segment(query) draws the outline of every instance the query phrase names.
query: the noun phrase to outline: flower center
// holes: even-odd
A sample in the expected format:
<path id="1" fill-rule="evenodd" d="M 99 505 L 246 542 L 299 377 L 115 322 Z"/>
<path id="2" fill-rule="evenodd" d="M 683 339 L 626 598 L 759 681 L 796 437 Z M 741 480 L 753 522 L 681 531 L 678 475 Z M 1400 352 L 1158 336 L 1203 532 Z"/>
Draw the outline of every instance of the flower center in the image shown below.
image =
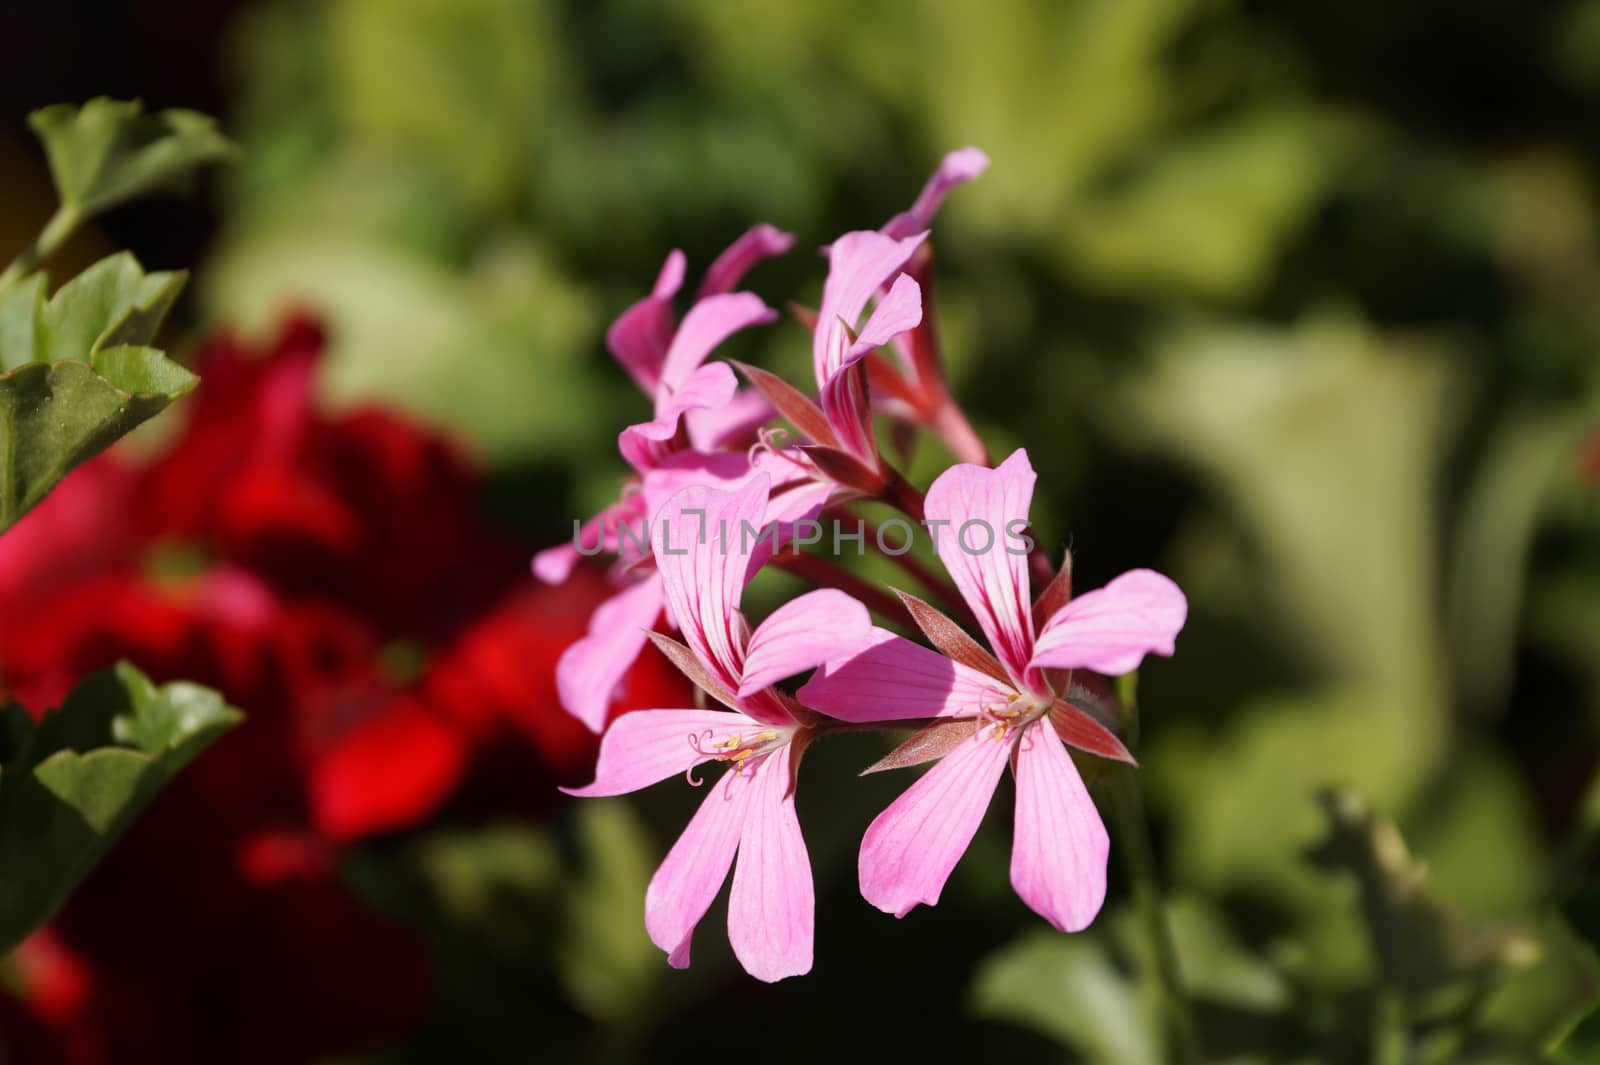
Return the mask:
<path id="1" fill-rule="evenodd" d="M 998 741 L 1006 740 L 1015 732 L 1025 727 L 1041 717 L 1049 710 L 1051 703 L 1036 697 L 1017 692 L 1011 692 L 1003 706 L 987 706 L 982 708 L 977 718 L 979 732 L 988 731 L 990 737 Z"/>
<path id="2" fill-rule="evenodd" d="M 732 763 L 736 774 L 742 772 L 748 763 L 770 753 L 790 740 L 790 730 L 766 729 L 751 733 L 731 733 L 722 740 L 712 743 L 714 732 L 710 730 L 688 736 L 688 741 L 695 753 L 707 759 Z M 698 786 L 701 782 L 694 778 L 692 766 L 688 778 L 691 784 Z"/>

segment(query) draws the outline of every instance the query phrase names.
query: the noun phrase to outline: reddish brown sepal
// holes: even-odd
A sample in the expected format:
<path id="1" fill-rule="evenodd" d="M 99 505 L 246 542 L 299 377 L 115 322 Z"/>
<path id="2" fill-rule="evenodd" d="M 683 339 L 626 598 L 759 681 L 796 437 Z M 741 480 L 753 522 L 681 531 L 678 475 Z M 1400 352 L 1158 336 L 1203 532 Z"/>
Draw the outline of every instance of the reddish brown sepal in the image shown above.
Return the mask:
<path id="1" fill-rule="evenodd" d="M 1136 760 L 1117 736 L 1089 714 L 1061 700 L 1056 700 L 1047 717 L 1062 741 L 1070 747 L 1101 757 L 1137 766 Z"/>
<path id="2" fill-rule="evenodd" d="M 814 309 L 795 301 L 790 301 L 787 307 L 795 319 L 809 332 L 814 333 L 818 319 L 818 312 Z"/>
<path id="3" fill-rule="evenodd" d="M 920 599 L 898 589 L 891 589 L 898 596 L 917 625 L 933 646 L 953 661 L 983 673 L 1010 689 L 1014 684 L 998 661 L 950 618 Z"/>
<path id="4" fill-rule="evenodd" d="M 1070 551 L 1064 552 L 1062 564 L 1055 576 L 1037 598 L 1032 609 L 1033 621 L 1036 629 L 1042 629 L 1052 616 L 1072 600 L 1072 560 Z"/>
<path id="5" fill-rule="evenodd" d="M 711 673 L 687 646 L 661 633 L 650 631 L 648 635 L 660 651 L 687 677 L 702 690 L 731 709 L 739 710 L 736 695 Z"/>
<path id="6" fill-rule="evenodd" d="M 970 718 L 936 721 L 918 731 L 883 758 L 861 771 L 862 776 L 893 769 L 915 766 L 940 758 L 973 736 L 977 724 Z"/>
<path id="7" fill-rule="evenodd" d="M 855 457 L 837 448 L 817 445 L 806 445 L 799 448 L 813 463 L 819 472 L 833 482 L 869 497 L 875 497 L 884 487 L 886 480 L 884 476 L 868 467 Z"/>
<path id="8" fill-rule="evenodd" d="M 830 447 L 838 447 L 838 441 L 824 414 L 818 405 L 781 377 L 756 367 L 734 361 L 732 363 L 775 409 L 801 433 L 815 443 Z"/>

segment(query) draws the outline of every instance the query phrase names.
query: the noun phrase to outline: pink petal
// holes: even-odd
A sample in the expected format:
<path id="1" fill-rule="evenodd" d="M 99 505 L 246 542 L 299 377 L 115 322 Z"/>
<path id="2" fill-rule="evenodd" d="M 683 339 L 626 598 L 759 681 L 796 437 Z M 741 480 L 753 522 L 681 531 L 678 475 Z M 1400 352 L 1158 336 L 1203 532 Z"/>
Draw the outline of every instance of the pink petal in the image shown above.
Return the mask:
<path id="1" fill-rule="evenodd" d="M 763 535 L 755 546 L 748 563 L 746 581 L 750 580 L 777 552 L 800 536 L 802 522 L 815 520 L 833 493 L 834 485 L 824 482 L 807 482 L 796 484 L 792 482 L 770 500 L 766 518 L 767 523 L 776 526 L 776 532 Z M 768 451 L 757 461 L 761 470 L 774 469 L 782 473 L 794 468 L 784 457 L 778 457 L 765 461 L 776 454 Z"/>
<path id="2" fill-rule="evenodd" d="M 768 479 L 772 495 L 763 522 L 777 525 L 776 545 L 772 534 L 763 534 L 753 546 L 746 572 L 747 582 L 772 557 L 773 553 L 793 538 L 796 522 L 817 517 L 833 490 L 830 484 L 813 481 L 811 467 L 798 460 L 792 449 L 756 448 L 753 463 L 748 452 L 706 454 L 694 452 L 676 452 L 644 475 L 643 498 L 649 514 L 658 515 L 669 500 L 685 488 L 697 485 L 731 492 L 742 491 L 758 478 Z"/>
<path id="3" fill-rule="evenodd" d="M 647 642 L 647 632 L 655 625 L 664 604 L 660 577 L 653 575 L 631 584 L 600 605 L 591 616 L 586 635 L 566 649 L 557 662 L 556 683 L 562 706 L 595 733 L 602 729 L 617 688 Z"/>
<path id="4" fill-rule="evenodd" d="M 950 752 L 875 819 L 864 836 L 859 857 L 860 886 L 864 899 L 881 910 L 901 918 L 918 904 L 936 905 L 945 882 L 977 831 L 1013 743 L 994 738 L 986 727 L 979 732 L 975 723 L 975 736 Z"/>
<path id="5" fill-rule="evenodd" d="M 813 481 L 810 467 L 798 460 L 799 453 L 791 449 L 781 451 L 765 451 L 757 456 L 757 469 L 772 478 L 773 492 L 768 511 L 768 520 L 783 523 L 790 523 L 817 516 L 822 504 L 832 494 L 832 486 L 828 483 Z"/>
<path id="6" fill-rule="evenodd" d="M 645 472 L 660 464 L 671 451 L 670 441 L 676 436 L 680 420 L 688 410 L 721 408 L 730 402 L 737 390 L 737 379 L 726 363 L 713 363 L 696 368 L 677 389 L 669 391 L 664 387 L 658 395 L 656 417 L 652 421 L 629 426 L 619 435 L 618 446 L 624 458 L 640 472 Z"/>
<path id="7" fill-rule="evenodd" d="M 682 629 L 686 642 L 707 667 L 717 672 L 730 689 L 738 689 L 743 661 L 742 621 L 737 614 L 750 558 L 765 514 L 770 483 L 764 475 L 753 478 L 744 488 L 732 493 L 694 484 L 674 495 L 656 514 L 652 528 L 654 553 L 671 615 Z"/>
<path id="8" fill-rule="evenodd" d="M 829 249 L 830 269 L 825 283 L 813 344 L 814 369 L 819 388 L 837 371 L 844 357 L 847 345 L 840 342 L 840 333 L 847 326 L 854 329 L 867 303 L 902 267 L 925 238 L 926 232 L 899 241 L 872 231 L 857 231 L 842 235 Z"/>
<path id="9" fill-rule="evenodd" d="M 1086 928 L 1104 902 L 1109 841 L 1104 825 L 1067 750 L 1046 724 L 1027 727 L 1017 745 L 1015 833 L 1011 865 L 1011 883 L 1023 901 L 1060 931 L 1073 932 Z"/>
<path id="10" fill-rule="evenodd" d="M 846 363 L 854 355 L 863 354 L 887 344 L 896 337 L 914 328 L 922 322 L 923 309 L 920 285 L 906 273 L 896 276 L 890 289 L 876 307 L 845 356 Z"/>
<path id="11" fill-rule="evenodd" d="M 756 474 L 748 454 L 741 452 L 706 453 L 695 451 L 676 452 L 644 474 L 641 494 L 646 513 L 653 518 L 677 494 L 686 488 L 697 485 L 731 491 L 745 487 Z"/>
<path id="12" fill-rule="evenodd" d="M 1027 554 L 1021 551 L 1020 534 L 1027 524 L 1035 476 L 1025 450 L 1019 449 L 995 470 L 969 464 L 955 464 L 936 479 L 926 494 L 925 513 L 937 553 L 985 633 L 995 654 L 1021 685 L 1034 647 Z"/>
<path id="13" fill-rule="evenodd" d="M 740 714 L 723 711 L 680 709 L 648 709 L 623 714 L 607 729 L 601 743 L 594 782 L 581 788 L 561 788 L 567 794 L 580 797 L 614 796 L 635 791 L 672 776 L 682 774 L 710 757 L 704 753 L 729 736 L 759 730 L 759 725 Z"/>
<path id="14" fill-rule="evenodd" d="M 728 921 L 730 943 L 736 957 L 749 974 L 768 983 L 808 972 L 812 968 L 815 908 L 812 874 L 790 787 L 792 770 L 791 749 L 786 745 L 764 759 L 755 771 L 754 788 L 745 819 L 730 895 Z"/>
<path id="15" fill-rule="evenodd" d="M 545 583 L 555 585 L 565 582 L 582 557 L 606 553 L 621 553 L 624 547 L 632 547 L 636 554 L 649 543 L 643 527 L 644 512 L 642 499 L 636 495 L 630 495 L 610 505 L 581 526 L 576 536 L 576 543 L 568 542 L 537 553 L 532 561 L 532 570 L 535 576 Z M 618 532 L 621 526 L 627 526 L 628 535 Z"/>
<path id="16" fill-rule="evenodd" d="M 1186 620 L 1187 603 L 1182 591 L 1168 577 L 1144 568 L 1124 573 L 1102 588 L 1084 594 L 1072 600 L 1047 621 L 1037 641 L 1032 666 L 1066 669 L 1085 668 L 1111 676 L 1136 670 L 1146 654 L 1172 655 L 1176 637 Z"/>
<path id="17" fill-rule="evenodd" d="M 685 422 L 691 447 L 698 451 L 709 452 L 728 447 L 744 447 L 756 439 L 758 430 L 777 416 L 771 405 L 756 389 L 742 389 L 727 403 L 719 407 L 692 410 L 685 413 Z"/>
<path id="18" fill-rule="evenodd" d="M 1004 707 L 1013 693 L 981 673 L 881 628 L 873 628 L 860 642 L 860 647 L 823 664 L 808 682 L 797 691 L 797 698 L 804 704 L 838 720 L 859 722 L 976 715 L 986 707 Z"/>
<path id="19" fill-rule="evenodd" d="M 720 889 L 736 854 L 749 804 L 756 791 L 749 774 L 729 771 L 710 787 L 707 796 L 651 880 L 645 896 L 645 924 L 652 941 L 669 955 L 669 963 L 677 969 L 688 966 L 692 933 Z"/>
<path id="20" fill-rule="evenodd" d="M 821 406 L 829 425 L 843 450 L 862 461 L 869 469 L 878 466 L 878 455 L 871 419 L 872 413 L 865 374 L 854 369 L 866 355 L 863 351 L 846 360 L 821 388 Z"/>
<path id="21" fill-rule="evenodd" d="M 686 273 L 686 258 L 681 250 L 673 249 L 665 260 L 652 289 L 652 297 L 669 299 L 675 296 L 681 287 Z"/>
<path id="22" fill-rule="evenodd" d="M 699 299 L 732 291 L 739 283 L 747 272 L 762 260 L 786 254 L 793 246 L 795 239 L 793 235 L 766 224 L 758 224 L 746 232 L 716 258 L 707 271 L 698 294 Z"/>
<path id="23" fill-rule="evenodd" d="M 901 238 L 929 228 L 934 216 L 948 193 L 955 187 L 980 175 L 988 168 L 990 160 L 985 153 L 973 146 L 948 153 L 928 181 L 910 210 L 894 217 L 881 230 L 885 235 Z"/>
<path id="24" fill-rule="evenodd" d="M 664 358 L 660 379 L 662 388 L 673 391 L 679 389 L 717 346 L 733 333 L 743 328 L 775 321 L 778 314 L 751 293 L 741 292 L 712 296 L 699 301 L 688 311 L 674 336 Z"/>
<path id="25" fill-rule="evenodd" d="M 612 325 L 605 336 L 608 349 L 646 394 L 653 395 L 660 379 L 662 367 L 675 330 L 672 298 L 681 285 L 685 270 L 685 257 L 681 251 L 674 250 L 669 255 L 658 277 L 652 294 L 629 307 Z"/>
<path id="26" fill-rule="evenodd" d="M 568 541 L 535 553 L 531 565 L 531 570 L 535 577 L 546 584 L 559 585 L 566 581 L 583 557 L 573 544 Z M 584 525 L 579 535 L 586 548 L 599 544 L 603 550 L 603 545 L 596 535 L 598 530 L 590 532 L 592 523 Z"/>
<path id="27" fill-rule="evenodd" d="M 859 646 L 873 628 L 866 607 L 848 595 L 835 589 L 820 589 L 797 597 L 775 610 L 752 634 L 746 650 L 742 683 L 737 694 L 746 696 L 786 678 L 811 669 L 832 658 Z"/>

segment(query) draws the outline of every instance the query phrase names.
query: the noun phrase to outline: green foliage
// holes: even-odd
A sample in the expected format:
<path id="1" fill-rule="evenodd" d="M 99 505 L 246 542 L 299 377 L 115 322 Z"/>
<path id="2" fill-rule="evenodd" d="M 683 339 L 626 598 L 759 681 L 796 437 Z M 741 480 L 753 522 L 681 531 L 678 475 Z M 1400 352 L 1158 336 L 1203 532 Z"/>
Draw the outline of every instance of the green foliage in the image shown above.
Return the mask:
<path id="1" fill-rule="evenodd" d="M 125 253 L 108 257 L 64 285 L 47 301 L 45 275 L 35 274 L 0 295 L 0 499 L 0 533 L 16 522 L 76 465 L 92 457 L 197 385 L 197 378 L 150 345 L 186 278 L 182 273 L 145 273 L 133 257 Z"/>
<path id="2" fill-rule="evenodd" d="M 1374 816 L 1356 796 L 1344 791 L 1324 792 L 1321 802 L 1331 825 L 1328 835 L 1309 854 L 1321 868 L 1351 874 L 1358 884 L 1362 912 L 1376 960 L 1376 977 L 1381 985 L 1416 1000 L 1458 981 L 1490 977 L 1507 968 L 1528 967 L 1538 956 L 1538 947 L 1528 936 L 1514 931 L 1474 927 L 1434 896 L 1429 887 L 1426 866 L 1411 856 L 1397 828 L 1390 822 Z"/>
<path id="3" fill-rule="evenodd" d="M 1424 25 L 1405 5 L 1217 5 L 1185 0 L 1029 0 L 741 6 L 717 1 L 316 3 L 274 0 L 238 26 L 246 162 L 231 178 L 227 223 L 201 292 L 208 313 L 261 321 L 294 299 L 330 318 L 329 399 L 394 402 L 462 434 L 508 478 L 532 466 L 578 488 L 525 493 L 522 517 L 557 538 L 580 505 L 615 495 L 615 428 L 647 408 L 603 353 L 604 323 L 647 287 L 668 247 L 684 247 L 694 270 L 756 220 L 797 231 L 801 250 L 751 277 L 765 299 L 815 301 L 819 264 L 804 250 L 903 209 L 940 151 L 971 142 L 995 159 L 982 181 L 953 195 L 936 223 L 939 320 L 958 393 L 996 453 L 1026 443 L 1041 473 L 1035 517 L 1045 540 L 1075 548 L 1086 588 L 1130 565 L 1156 565 L 1180 580 L 1193 608 L 1176 656 L 1143 671 L 1141 775 L 1168 879 L 1185 893 L 1169 914 L 1209 1046 L 1228 1061 L 1367 1061 L 1418 1038 L 1419 1061 L 1527 1061 L 1565 1036 L 1569 1061 L 1592 1039 L 1597 966 L 1571 902 L 1587 892 L 1586 849 L 1551 841 L 1578 818 L 1574 801 L 1600 725 L 1600 514 L 1573 447 L 1600 419 L 1600 246 L 1592 128 L 1600 5 L 1433 7 Z M 641 945 L 637 886 L 668 834 L 646 848 L 606 815 L 574 828 L 572 860 L 542 826 L 468 837 L 440 909 L 482 952 L 522 952 L 517 983 L 496 969 L 451 1001 L 469 1039 L 484 999 L 510 999 L 505 1041 L 526 1050 L 528 985 L 549 991 L 542 1051 L 571 1035 L 560 1017 L 625 1018 L 702 1039 L 728 1008 L 665 1000 L 660 959 Z M 997 809 L 933 913 L 883 923 L 853 899 L 851 865 L 866 816 L 828 790 L 884 750 L 831 764 L 827 747 L 809 756 L 801 798 L 823 912 L 815 978 L 760 1005 L 802 1055 L 827 1040 L 811 1018 L 885 992 L 865 957 L 944 983 L 917 991 L 917 1010 L 949 1008 L 959 967 L 1028 918 L 1005 885 L 1007 828 Z M 1153 974 L 1114 881 L 1109 913 L 1084 937 L 1030 936 L 978 970 L 983 1016 L 1016 1020 L 1090 1058 L 1166 1060 L 1161 1035 L 1111 1029 L 1101 1017 L 1152 1024 Z M 1468 1026 L 1457 986 L 1420 996 L 1381 990 L 1360 882 L 1418 955 L 1383 962 L 1408 987 L 1430 983 L 1394 967 L 1452 958 L 1459 912 L 1514 923 L 1540 950 L 1537 964 L 1493 976 Z M 1342 836 L 1345 876 L 1301 860 L 1329 832 L 1312 795 L 1334 782 L 1383 816 Z M 788 323 L 736 340 L 728 354 L 802 378 L 805 337 Z M 33 351 L 34 314 L 0 313 L 0 351 Z M 1379 860 L 1399 829 L 1431 869 Z M 908 462 L 921 475 L 938 472 L 945 456 L 925 445 Z M 903 781 L 850 782 L 887 803 Z M 947 1051 L 970 1029 L 953 1025 L 927 1042 Z M 690 981 L 721 978 L 699 957 Z"/>
<path id="4" fill-rule="evenodd" d="M 619 1026 L 640 1021 L 649 1011 L 651 994 L 660 976 L 660 952 L 650 940 L 637 913 L 654 867 L 655 847 L 627 802 L 613 800 L 583 803 L 576 812 L 576 829 L 581 863 L 566 887 L 564 933 L 558 957 L 570 995 L 585 1013 L 602 1022 Z"/>
<path id="5" fill-rule="evenodd" d="M 1152 987 L 1141 988 L 1108 957 L 1103 945 L 1088 937 L 1064 937 L 1040 931 L 1031 933 L 988 958 L 973 983 L 973 1006 L 980 1014 L 1031 1027 L 1081 1052 L 1087 1060 L 1106 1065 L 1159 1065 L 1166 1060 L 1160 1033 L 1159 1011 Z"/>
<path id="6" fill-rule="evenodd" d="M 13 702 L 3 707 L 4 726 L 0 749 L 0 866 L 0 957 L 50 918 L 149 801 L 188 762 L 243 718 L 217 692 L 183 681 L 158 687 L 126 662 L 85 681 L 57 708 L 35 724 L 23 708 Z"/>
<path id="7" fill-rule="evenodd" d="M 44 145 L 62 209 L 83 218 L 186 179 L 199 167 L 226 158 L 233 149 L 210 117 L 190 110 L 168 110 L 146 115 L 140 102 L 98 97 L 83 105 L 59 104 L 33 112 L 28 121 Z"/>

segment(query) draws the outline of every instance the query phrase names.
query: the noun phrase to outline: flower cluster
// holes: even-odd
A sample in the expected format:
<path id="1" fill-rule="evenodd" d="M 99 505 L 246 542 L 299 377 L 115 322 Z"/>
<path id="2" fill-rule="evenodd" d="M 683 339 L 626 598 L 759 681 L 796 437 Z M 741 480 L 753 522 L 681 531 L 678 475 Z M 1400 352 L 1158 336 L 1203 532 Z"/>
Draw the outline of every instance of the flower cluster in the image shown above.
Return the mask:
<path id="1" fill-rule="evenodd" d="M 664 706 L 617 716 L 603 734 L 594 783 L 570 793 L 593 797 L 631 792 L 720 762 L 724 769 L 648 886 L 644 916 L 650 936 L 677 968 L 688 964 L 692 934 L 733 867 L 728 930 L 733 951 L 748 973 L 768 982 L 810 971 L 815 901 L 809 861 L 794 805 L 798 774 L 808 743 L 834 729 L 918 728 L 883 767 L 938 762 L 872 823 L 860 847 L 860 887 L 868 902 L 896 916 L 937 901 L 1009 762 L 1017 783 L 1011 882 L 1024 902 L 1062 931 L 1082 929 L 1104 901 L 1109 839 L 1068 746 L 1100 758 L 1133 761 L 1095 697 L 1097 677 L 1131 672 L 1147 653 L 1170 655 L 1187 608 L 1172 581 L 1147 569 L 1127 573 L 1098 590 L 1073 599 L 1067 565 L 1057 574 L 1026 534 L 1035 476 L 1023 449 L 991 469 L 984 447 L 949 392 L 927 299 L 932 284 L 931 220 L 948 191 L 985 170 L 987 157 L 971 147 L 948 155 L 911 208 L 878 229 L 845 233 L 827 247 L 828 270 L 819 309 L 798 315 L 811 332 L 816 399 L 766 371 L 740 365 L 750 389 L 710 354 L 731 334 L 778 318 L 758 297 L 735 289 L 751 265 L 791 248 L 793 237 L 761 225 L 717 259 L 681 321 L 671 307 L 686 270 L 681 253 L 670 255 L 651 295 L 627 310 L 607 336 L 612 353 L 654 401 L 653 418 L 623 430 L 618 447 L 636 474 L 619 501 L 533 563 L 539 578 L 561 583 L 589 544 L 615 553 L 614 591 L 558 665 L 563 706 L 597 732 L 608 721 L 623 672 L 652 641 L 722 710 Z M 928 528 L 948 581 L 904 553 L 886 552 L 981 633 L 987 648 L 957 622 L 908 594 L 895 599 L 827 558 L 803 553 L 797 527 L 865 500 L 889 505 Z M 877 422 L 886 418 L 899 441 L 920 430 L 933 432 L 957 460 L 922 493 L 891 465 L 878 445 Z M 785 566 L 818 585 L 752 625 L 739 610 L 745 585 L 768 564 Z M 867 605 L 933 646 L 875 625 Z M 803 439 L 790 445 L 768 424 L 782 417 Z M 810 679 L 793 691 L 779 685 L 804 673 Z M 1030 590 L 1035 576 L 1047 582 L 1036 600 Z"/>
<path id="2" fill-rule="evenodd" d="M 114 451 L 82 467 L 0 541 L 0 617 L 23 619 L 0 637 L 0 701 L 12 696 L 36 712 L 55 705 L 84 676 L 127 657 L 159 681 L 188 677 L 214 686 L 247 711 L 245 723 L 179 776 L 46 930 L 18 951 L 24 1017 L 0 996 L 0 1021 L 26 1061 L 210 1060 L 284 1062 L 352 1052 L 412 1027 L 428 999 L 428 963 L 420 942 L 351 895 L 337 874 L 345 844 L 422 823 L 449 802 L 474 810 L 515 794 L 549 808 L 555 783 L 580 777 L 595 754 L 595 737 L 557 706 L 554 661 L 609 589 L 587 570 L 554 590 L 527 582 L 523 550 L 476 516 L 481 483 L 455 448 L 432 432 L 378 407 L 326 413 L 312 399 L 324 341 L 313 321 L 294 319 L 265 353 L 224 336 L 198 355 L 204 379 L 171 446 L 144 462 Z M 683 700 L 688 685 L 653 651 L 626 673 L 626 708 Z M 194 1025 L 197 1001 L 221 1011 L 228 1025 Z M 167 958 L 162 980 L 150 980 L 150 958 Z"/>

